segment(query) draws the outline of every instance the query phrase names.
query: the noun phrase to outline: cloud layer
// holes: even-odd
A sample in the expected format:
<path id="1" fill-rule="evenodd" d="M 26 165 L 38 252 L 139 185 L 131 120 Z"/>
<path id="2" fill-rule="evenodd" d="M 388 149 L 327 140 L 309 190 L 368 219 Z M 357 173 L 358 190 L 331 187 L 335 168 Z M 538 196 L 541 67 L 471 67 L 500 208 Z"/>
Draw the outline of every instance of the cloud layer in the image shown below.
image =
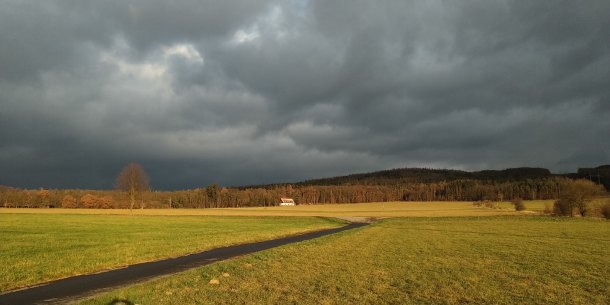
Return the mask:
<path id="1" fill-rule="evenodd" d="M 476 169 L 539 165 L 560 172 L 610 162 L 610 1 L 592 0 L 585 4 L 562 1 L 307 1 L 51 1 L 2 0 L 0 14 L 0 184 L 27 187 L 109 188 L 121 167 L 130 162 L 139 162 L 147 169 L 156 189 L 194 188 L 215 181 L 226 186 L 289 181 L 405 166 Z"/>

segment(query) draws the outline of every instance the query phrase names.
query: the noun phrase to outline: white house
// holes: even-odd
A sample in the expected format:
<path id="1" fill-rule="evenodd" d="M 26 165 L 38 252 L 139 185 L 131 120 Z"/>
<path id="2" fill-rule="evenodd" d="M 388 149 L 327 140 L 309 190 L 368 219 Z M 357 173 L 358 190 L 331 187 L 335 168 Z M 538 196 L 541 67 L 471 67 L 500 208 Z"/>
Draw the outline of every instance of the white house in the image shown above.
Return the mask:
<path id="1" fill-rule="evenodd" d="M 296 205 L 293 199 L 291 198 L 280 198 L 281 202 L 278 204 L 281 206 L 294 206 Z"/>

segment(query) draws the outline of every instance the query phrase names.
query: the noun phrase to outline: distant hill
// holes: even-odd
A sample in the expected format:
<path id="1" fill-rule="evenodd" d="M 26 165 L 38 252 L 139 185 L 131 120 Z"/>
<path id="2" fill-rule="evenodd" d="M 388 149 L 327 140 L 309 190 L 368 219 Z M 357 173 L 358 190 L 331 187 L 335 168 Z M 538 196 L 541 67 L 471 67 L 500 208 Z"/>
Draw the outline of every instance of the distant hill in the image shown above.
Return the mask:
<path id="1" fill-rule="evenodd" d="M 370 185 L 383 185 L 401 183 L 428 183 L 466 179 L 473 180 L 500 181 L 516 181 L 520 180 L 546 178 L 554 176 L 549 170 L 544 168 L 540 168 L 520 167 L 501 170 L 487 170 L 470 172 L 466 171 L 445 169 L 407 168 L 386 170 L 368 173 L 364 173 L 328 178 L 309 180 L 298 183 L 296 185 L 341 185 L 345 184 Z"/>
<path id="2" fill-rule="evenodd" d="M 490 181 L 499 182 L 532 180 L 556 177 L 565 177 L 575 179 L 588 179 L 604 185 L 610 191 L 610 165 L 603 165 L 593 168 L 580 168 L 576 173 L 560 174 L 553 174 L 547 168 L 525 167 L 511 168 L 500 170 L 467 171 L 447 169 L 407 168 L 392 169 L 366 173 L 360 173 L 334 177 L 315 179 L 294 183 L 283 183 L 264 185 L 254 185 L 237 187 L 241 189 L 248 188 L 270 188 L 289 184 L 297 186 L 316 186 L 357 185 L 391 185 L 415 183 L 432 183 L 444 181 L 467 180 Z"/>
<path id="3" fill-rule="evenodd" d="M 573 178 L 589 179 L 590 180 L 604 185 L 606 189 L 610 191 L 610 165 L 603 165 L 593 168 L 580 168 L 577 173 L 573 174 L 569 174 L 566 176 Z"/>

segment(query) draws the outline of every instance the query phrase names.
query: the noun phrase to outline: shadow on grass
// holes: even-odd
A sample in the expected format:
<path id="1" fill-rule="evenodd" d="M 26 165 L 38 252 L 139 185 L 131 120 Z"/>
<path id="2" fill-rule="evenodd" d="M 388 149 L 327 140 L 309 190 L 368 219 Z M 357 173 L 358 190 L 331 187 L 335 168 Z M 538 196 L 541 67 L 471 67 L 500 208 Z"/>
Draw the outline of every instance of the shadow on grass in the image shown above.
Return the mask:
<path id="1" fill-rule="evenodd" d="M 109 305 L 135 305 L 134 303 L 128 300 L 120 298 L 116 298 L 114 299 L 108 303 L 106 304 Z"/>

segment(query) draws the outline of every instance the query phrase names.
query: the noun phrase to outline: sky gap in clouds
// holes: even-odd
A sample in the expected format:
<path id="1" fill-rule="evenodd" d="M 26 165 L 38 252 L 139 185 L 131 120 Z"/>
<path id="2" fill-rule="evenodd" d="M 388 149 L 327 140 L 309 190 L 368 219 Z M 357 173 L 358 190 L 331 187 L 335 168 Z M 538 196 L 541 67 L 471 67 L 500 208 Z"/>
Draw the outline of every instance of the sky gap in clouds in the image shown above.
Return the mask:
<path id="1" fill-rule="evenodd" d="M 214 181 L 224 185 L 257 184 L 298 180 L 399 167 L 442 167 L 473 170 L 525 166 L 547 167 L 556 173 L 610 162 L 610 1 L 304 1 L 54 1 L 0 0 L 0 184 L 24 187 L 110 188 L 123 165 L 137 161 L 147 169 L 155 189 L 177 189 L 204 186 Z"/>

